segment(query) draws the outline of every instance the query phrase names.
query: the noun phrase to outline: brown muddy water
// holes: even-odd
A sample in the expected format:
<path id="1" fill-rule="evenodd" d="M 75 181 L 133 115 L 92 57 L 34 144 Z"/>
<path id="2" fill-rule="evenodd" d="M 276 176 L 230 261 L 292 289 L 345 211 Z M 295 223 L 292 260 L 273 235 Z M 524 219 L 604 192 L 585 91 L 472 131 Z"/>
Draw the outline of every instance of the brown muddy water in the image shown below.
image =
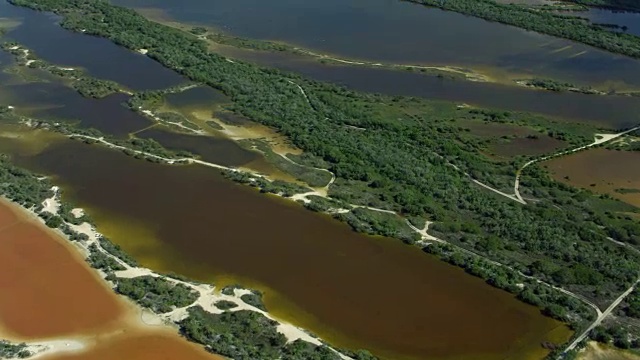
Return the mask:
<path id="1" fill-rule="evenodd" d="M 599 193 L 606 193 L 625 202 L 640 208 L 640 161 L 640 152 L 634 151 L 620 151 L 597 148 L 553 159 L 542 164 L 549 169 L 556 180 Z"/>
<path id="2" fill-rule="evenodd" d="M 53 338 L 64 338 L 81 339 L 89 349 L 73 354 L 43 356 L 44 359 L 118 360 L 123 359 L 139 360 L 148 359 L 214 360 L 223 358 L 208 353 L 202 348 L 179 337 L 173 329 L 146 328 L 137 321 L 138 311 L 131 305 L 118 298 L 81 258 L 77 250 L 69 243 L 37 221 L 32 215 L 5 200 L 0 200 L 0 294 L 0 324 L 3 334 L 20 341 L 37 342 Z"/>
<path id="3" fill-rule="evenodd" d="M 539 310 L 518 301 L 505 292 L 492 288 L 480 280 L 396 240 L 358 235 L 342 224 L 275 197 L 261 195 L 253 189 L 226 181 L 214 170 L 196 166 L 167 166 L 136 160 L 121 153 L 72 141 L 62 141 L 33 157 L 14 156 L 15 163 L 54 176 L 70 200 L 87 209 L 102 231 L 147 266 L 160 271 L 171 271 L 208 282 L 238 282 L 264 290 L 267 307 L 277 316 L 309 329 L 338 346 L 369 349 L 386 359 L 538 359 L 546 353 L 540 346 L 542 341 L 564 342 L 571 333 L 563 324 L 540 315 Z"/>
<path id="4" fill-rule="evenodd" d="M 0 324 L 9 332 L 21 338 L 42 338 L 75 335 L 113 329 L 115 324 L 125 314 L 125 306 L 116 300 L 112 291 L 91 272 L 81 259 L 78 254 L 54 235 L 26 213 L 2 200 L 0 206 L 0 289 L 3 296 L 0 296 Z"/>
<path id="5" fill-rule="evenodd" d="M 565 147 L 566 142 L 544 135 L 539 135 L 535 138 L 527 138 L 501 139 L 493 141 L 489 148 L 496 155 L 507 158 L 511 158 L 523 155 L 539 155 L 548 154 Z"/>
<path id="6" fill-rule="evenodd" d="M 97 345 L 85 352 L 46 357 L 46 360 L 145 360 L 151 359 L 156 360 L 222 360 L 225 358 L 211 354 L 198 345 L 190 343 L 174 334 L 162 331 L 137 331 L 126 331 L 120 336 L 97 341 Z"/>
<path id="7" fill-rule="evenodd" d="M 548 136 L 528 127 L 509 124 L 472 121 L 458 121 L 459 126 L 467 131 L 471 135 L 484 140 L 489 140 L 487 144 L 487 148 L 489 155 L 504 159 L 508 159 L 522 155 L 538 155 L 551 153 L 555 150 L 566 147 L 567 143 Z"/>

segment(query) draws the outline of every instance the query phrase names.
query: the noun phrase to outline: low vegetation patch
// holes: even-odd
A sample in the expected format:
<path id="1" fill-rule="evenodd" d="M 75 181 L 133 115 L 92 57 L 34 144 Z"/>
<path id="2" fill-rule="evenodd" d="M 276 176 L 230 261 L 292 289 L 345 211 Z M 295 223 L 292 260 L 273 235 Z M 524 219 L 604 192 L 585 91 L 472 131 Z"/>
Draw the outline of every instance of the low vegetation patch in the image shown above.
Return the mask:
<path id="1" fill-rule="evenodd" d="M 306 198 L 311 201 L 304 204 L 305 208 L 317 212 L 331 212 L 342 209 L 351 210 L 351 205 L 345 202 L 339 200 L 328 198 L 323 197 L 315 195 L 311 195 Z"/>
<path id="2" fill-rule="evenodd" d="M 210 351 L 237 360 L 245 360 L 260 359 L 269 360 L 273 359 L 300 360 L 339 360 L 340 356 L 325 346 L 318 346 L 299 340 L 289 343 L 284 335 L 277 331 L 277 322 L 269 319 L 260 313 L 244 310 L 214 314 L 207 313 L 199 306 L 188 308 L 189 316 L 179 323 L 183 335 L 189 339 L 202 344 Z"/>
<path id="3" fill-rule="evenodd" d="M 118 245 L 112 242 L 107 238 L 103 236 L 98 238 L 101 247 L 106 251 L 112 255 L 118 258 L 130 266 L 137 267 L 139 264 Z"/>
<path id="4" fill-rule="evenodd" d="M 611 32 L 608 28 L 591 23 L 586 19 L 569 15 L 560 14 L 550 11 L 543 11 L 533 8 L 498 3 L 492 0 L 453 0 L 449 1 L 433 0 L 408 0 L 413 2 L 422 4 L 481 18 L 486 20 L 498 22 L 519 27 L 524 29 L 572 40 L 613 52 L 637 58 L 640 57 L 640 39 L 630 34 Z M 607 6 L 604 4 L 622 3 L 623 0 L 574 0 L 585 5 L 592 5 Z M 631 6 L 637 10 L 638 4 L 630 5 L 632 0 L 626 0 L 625 6 L 614 6 L 620 8 Z"/>
<path id="5" fill-rule="evenodd" d="M 94 268 L 103 270 L 107 274 L 117 271 L 127 270 L 117 261 L 111 257 L 105 254 L 99 250 L 96 244 L 91 244 L 89 247 L 90 254 L 88 258 L 87 257 L 87 262 Z"/>
<path id="6" fill-rule="evenodd" d="M 229 285 L 222 288 L 221 293 L 228 296 L 235 296 L 235 290 L 238 289 L 243 289 L 241 285 L 237 284 L 232 284 L 234 285 Z"/>
<path id="7" fill-rule="evenodd" d="M 115 290 L 119 293 L 129 297 L 141 305 L 150 309 L 157 313 L 164 313 L 169 312 L 176 308 L 180 308 L 191 304 L 197 300 L 199 296 L 197 292 L 182 284 L 176 284 L 160 277 L 146 276 L 131 278 L 116 278 L 116 286 Z"/>
<path id="8" fill-rule="evenodd" d="M 0 340 L 0 358 L 5 359 L 15 359 L 13 358 L 22 359 L 32 356 L 31 352 L 27 350 L 28 346 L 24 343 L 17 344 L 13 344 L 5 340 Z"/>
<path id="9" fill-rule="evenodd" d="M 248 304 L 257 308 L 264 311 L 267 311 L 262 299 L 262 294 L 260 291 L 254 290 L 251 293 L 245 294 L 240 297 L 241 300 L 247 304 Z"/>
<path id="10" fill-rule="evenodd" d="M 625 326 L 599 326 L 590 332 L 590 337 L 594 340 L 605 344 L 609 344 L 622 349 L 633 349 L 640 350 L 640 336 L 637 332 L 631 333 L 625 329 Z"/>
<path id="11" fill-rule="evenodd" d="M 397 215 L 363 208 L 357 208 L 347 213 L 337 214 L 333 216 L 349 224 L 355 231 L 373 235 L 379 235 L 396 238 L 410 244 L 414 243 L 420 239 L 420 235 L 411 229 L 406 222 L 406 220 Z"/>
<path id="12" fill-rule="evenodd" d="M 45 179 L 40 181 L 30 172 L 12 165 L 6 155 L 0 154 L 0 195 L 1 195 L 17 203 L 26 208 L 32 208 L 37 211 L 42 210 L 42 201 L 54 195 L 51 189 L 52 185 L 49 181 Z"/>
<path id="13" fill-rule="evenodd" d="M 223 310 L 229 310 L 238 307 L 238 306 L 235 302 L 226 300 L 219 300 L 214 304 L 218 309 Z"/>
<path id="14" fill-rule="evenodd" d="M 552 79 L 548 79 L 532 78 L 534 79 L 516 80 L 516 82 L 532 87 L 553 91 L 557 92 L 566 91 L 577 92 L 587 94 L 603 94 L 603 93 L 590 87 L 581 87 L 574 84 L 558 81 Z"/>
<path id="15" fill-rule="evenodd" d="M 253 175 L 249 173 L 238 171 L 223 170 L 222 173 L 224 177 L 233 181 L 260 189 L 261 192 L 266 193 L 278 194 L 287 197 L 302 193 L 311 192 L 312 190 L 303 186 L 279 180 L 270 181 L 264 178 Z"/>
<path id="16" fill-rule="evenodd" d="M 296 179 L 305 183 L 312 187 L 323 187 L 327 185 L 333 176 L 327 171 L 320 170 L 307 166 L 296 163 L 287 157 L 287 159 L 275 153 L 271 148 L 264 140 L 254 139 L 249 139 L 240 141 L 246 148 L 255 149 L 261 152 L 267 161 L 273 164 L 281 170 L 295 177 Z"/>

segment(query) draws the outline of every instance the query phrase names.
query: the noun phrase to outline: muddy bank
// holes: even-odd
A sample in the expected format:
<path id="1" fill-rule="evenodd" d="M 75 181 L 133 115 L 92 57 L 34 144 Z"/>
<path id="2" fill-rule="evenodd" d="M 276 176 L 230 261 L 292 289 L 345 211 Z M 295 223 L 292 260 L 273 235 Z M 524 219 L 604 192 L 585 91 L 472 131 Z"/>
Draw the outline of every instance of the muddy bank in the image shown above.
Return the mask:
<path id="1" fill-rule="evenodd" d="M 127 329 L 121 335 L 104 339 L 97 339 L 95 345 L 89 350 L 77 353 L 48 356 L 42 359 L 49 360 L 119 360 L 123 359 L 132 360 L 165 359 L 196 360 L 222 360 L 223 358 L 207 352 L 202 348 L 195 344 L 190 343 L 174 334 L 163 331 L 144 331 L 133 329 Z"/>

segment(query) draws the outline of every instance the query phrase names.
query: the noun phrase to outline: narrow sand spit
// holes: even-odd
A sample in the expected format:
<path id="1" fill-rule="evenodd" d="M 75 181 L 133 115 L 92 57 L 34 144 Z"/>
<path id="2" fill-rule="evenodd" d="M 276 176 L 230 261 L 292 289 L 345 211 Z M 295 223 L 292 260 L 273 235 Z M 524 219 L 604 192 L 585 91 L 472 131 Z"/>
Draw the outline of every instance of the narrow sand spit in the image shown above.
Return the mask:
<path id="1" fill-rule="evenodd" d="M 194 303 L 184 307 L 177 308 L 167 314 L 156 314 L 145 309 L 140 314 L 140 321 L 147 326 L 156 326 L 174 323 L 183 319 L 188 315 L 187 309 L 192 306 L 201 306 L 205 311 L 215 314 L 224 312 L 215 306 L 216 302 L 224 300 L 232 302 L 238 305 L 230 311 L 247 310 L 257 312 L 278 323 L 277 328 L 290 342 L 300 339 L 318 345 L 322 344 L 321 340 L 309 334 L 302 329 L 288 323 L 275 319 L 268 313 L 246 303 L 240 298 L 244 295 L 251 294 L 252 290 L 235 288 L 232 295 L 226 295 L 216 291 L 216 287 L 206 284 L 196 284 L 160 275 L 147 268 L 130 266 L 112 255 L 102 248 L 98 240 L 102 235 L 88 222 L 79 225 L 67 224 L 72 230 L 79 234 L 85 234 L 89 240 L 75 242 L 79 251 L 86 257 L 89 253 L 89 246 L 95 245 L 99 251 L 115 260 L 126 269 L 115 273 L 116 277 L 131 278 L 142 276 L 158 277 L 175 284 L 181 284 L 194 290 L 200 295 Z M 30 345 L 42 356 L 64 351 L 78 351 L 84 348 L 84 343 L 78 340 L 56 340 Z M 60 208 L 59 187 L 52 187 L 54 195 L 43 202 L 44 208 L 41 212 L 50 212 L 57 215 Z M 85 213 L 80 207 L 72 210 L 74 216 L 79 217 Z M 30 208 L 27 210 L 37 217 L 39 215 Z M 337 352 L 344 359 L 351 359 Z M 99 272 L 101 277 L 105 277 L 105 273 Z"/>
<path id="2" fill-rule="evenodd" d="M 33 354 L 29 359 L 34 359 L 52 355 L 54 354 L 69 353 L 80 352 L 86 349 L 87 345 L 84 341 L 77 339 L 62 339 L 60 340 L 53 340 L 41 342 L 29 343 L 28 344 L 27 350 Z"/>

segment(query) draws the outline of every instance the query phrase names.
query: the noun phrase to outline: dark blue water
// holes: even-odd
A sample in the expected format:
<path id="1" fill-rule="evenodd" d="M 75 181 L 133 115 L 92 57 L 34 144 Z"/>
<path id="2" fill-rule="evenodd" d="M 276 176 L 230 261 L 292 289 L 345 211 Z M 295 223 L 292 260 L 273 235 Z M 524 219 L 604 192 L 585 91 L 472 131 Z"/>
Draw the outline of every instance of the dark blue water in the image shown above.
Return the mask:
<path id="1" fill-rule="evenodd" d="M 10 5 L 5 0 L 0 0 L 0 16 L 22 19 L 22 24 L 6 34 L 5 38 L 17 41 L 35 52 L 36 56 L 54 64 L 71 67 L 80 67 L 86 69 L 88 73 L 98 78 L 113 80 L 134 90 L 157 89 L 177 85 L 186 81 L 183 77 L 145 56 L 127 50 L 114 44 L 109 40 L 84 35 L 65 30 L 56 24 L 57 18 L 52 15 Z"/>
<path id="2" fill-rule="evenodd" d="M 585 13 L 578 13 L 578 15 L 588 18 L 594 23 L 615 24 L 621 27 L 626 27 L 626 29 L 616 29 L 615 31 L 623 32 L 634 35 L 640 36 L 640 13 L 615 11 L 603 9 L 593 8 Z"/>
<path id="3" fill-rule="evenodd" d="M 209 25 L 242 37 L 283 41 L 314 50 L 350 58 L 399 63 L 448 64 L 475 68 L 499 75 L 510 74 L 537 74 L 579 83 L 600 84 L 607 82 L 640 86 L 640 62 L 626 57 L 614 55 L 583 45 L 496 23 L 397 0 L 233 0 L 111 0 L 117 4 L 130 7 L 162 9 L 170 17 L 181 22 Z"/>

